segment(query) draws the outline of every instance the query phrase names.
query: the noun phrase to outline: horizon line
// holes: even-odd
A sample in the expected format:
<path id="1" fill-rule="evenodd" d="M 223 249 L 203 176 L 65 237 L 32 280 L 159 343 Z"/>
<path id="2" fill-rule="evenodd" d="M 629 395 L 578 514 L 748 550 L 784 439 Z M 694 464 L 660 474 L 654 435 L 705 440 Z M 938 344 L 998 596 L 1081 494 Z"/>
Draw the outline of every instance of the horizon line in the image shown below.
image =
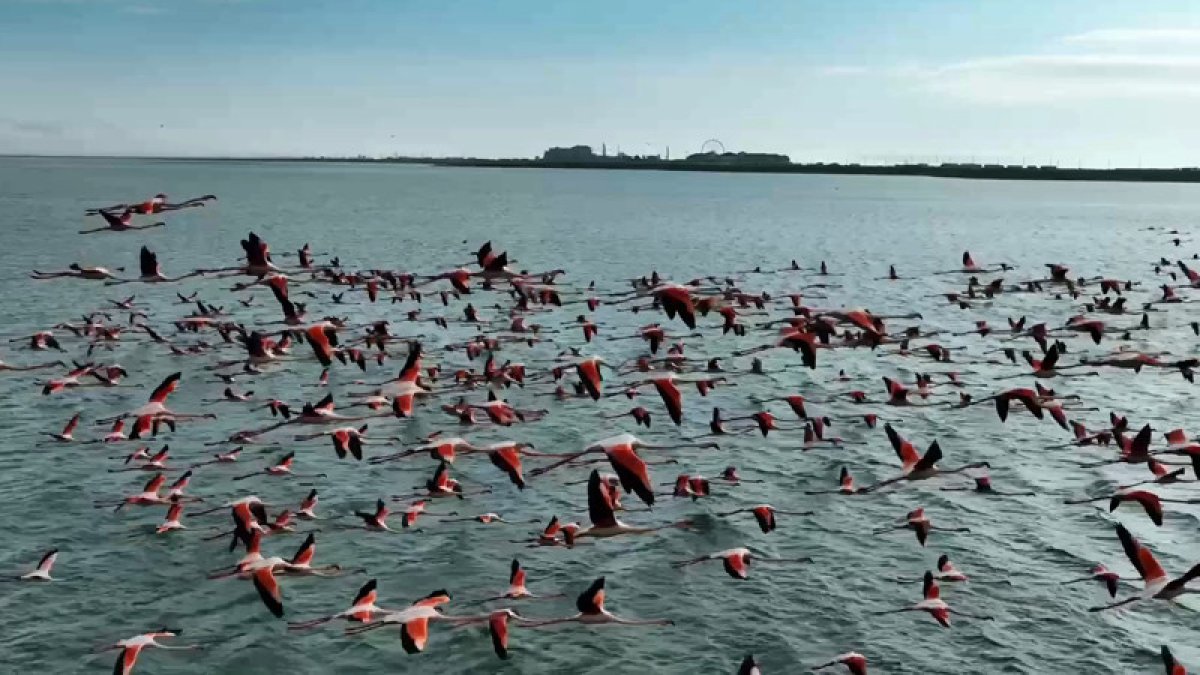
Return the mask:
<path id="1" fill-rule="evenodd" d="M 405 161 L 409 163 L 435 163 L 461 161 L 544 163 L 541 157 L 436 156 L 430 155 L 294 155 L 290 154 L 220 155 L 186 155 L 41 153 L 0 153 L 0 159 L 82 159 L 192 161 L 263 161 L 388 162 Z M 995 162 L 900 162 L 834 161 L 818 160 L 798 162 L 789 160 L 788 166 L 821 166 L 908 167 L 926 166 L 931 168 L 944 167 L 968 167 L 973 166 L 1012 169 L 1034 169 L 1042 167 L 1053 167 L 1059 170 L 1115 171 L 1179 171 L 1200 169 L 1200 165 L 1184 166 L 1111 166 L 1103 167 L 1079 164 L 1073 167 L 1056 164 L 1003 164 Z M 643 159 L 638 156 L 626 156 L 628 162 L 657 162 L 663 164 L 684 164 L 688 161 L 684 158 L 668 160 L 652 156 Z M 547 164 L 557 164 L 562 162 L 552 161 Z"/>

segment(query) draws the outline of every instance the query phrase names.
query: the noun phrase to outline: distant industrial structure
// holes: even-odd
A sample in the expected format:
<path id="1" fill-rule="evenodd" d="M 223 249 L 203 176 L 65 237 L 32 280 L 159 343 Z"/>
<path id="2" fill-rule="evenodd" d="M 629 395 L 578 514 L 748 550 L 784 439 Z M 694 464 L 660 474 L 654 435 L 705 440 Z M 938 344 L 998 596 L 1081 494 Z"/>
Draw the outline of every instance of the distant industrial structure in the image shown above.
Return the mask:
<path id="1" fill-rule="evenodd" d="M 577 145 L 569 147 L 551 147 L 544 152 L 539 161 L 547 163 L 564 163 L 579 164 L 613 162 L 642 161 L 663 161 L 660 155 L 629 155 L 618 150 L 616 155 L 608 156 L 606 144 L 602 146 L 602 153 L 597 156 L 591 146 L 585 145 Z"/>
<path id="2" fill-rule="evenodd" d="M 791 164 L 789 156 L 780 154 L 768 153 L 725 152 L 721 153 L 711 151 L 689 155 L 682 161 L 693 163 L 716 164 L 736 166 L 782 166 Z"/>
<path id="3" fill-rule="evenodd" d="M 727 152 L 714 138 L 705 142 L 701 152 L 691 154 L 682 159 L 671 160 L 669 147 L 666 151 L 666 157 L 654 154 L 631 155 L 618 151 L 616 155 L 608 156 L 606 144 L 602 146 L 601 154 L 596 154 L 590 145 L 576 145 L 568 147 L 551 147 L 544 152 L 538 161 L 549 164 L 592 164 L 634 162 L 662 162 L 733 166 L 784 166 L 792 163 L 787 155 L 768 153 Z"/>
<path id="4" fill-rule="evenodd" d="M 662 155 L 652 154 L 633 155 L 622 152 L 618 145 L 616 155 L 609 155 L 606 143 L 601 145 L 600 155 L 589 144 L 549 148 L 537 158 L 414 157 L 371 158 L 321 157 L 299 158 L 303 161 L 332 161 L 391 162 L 453 167 L 628 170 L 795 174 L 872 175 L 1007 180 L 1174 182 L 1200 183 L 1200 167 L 1160 168 L 1068 168 L 1050 164 L 983 162 L 939 161 L 929 162 L 909 161 L 897 163 L 817 162 L 793 163 L 787 155 L 772 153 L 728 152 L 718 139 L 707 139 L 698 152 L 673 160 L 668 147 Z M 246 161 L 296 161 L 296 158 L 258 159 Z"/>

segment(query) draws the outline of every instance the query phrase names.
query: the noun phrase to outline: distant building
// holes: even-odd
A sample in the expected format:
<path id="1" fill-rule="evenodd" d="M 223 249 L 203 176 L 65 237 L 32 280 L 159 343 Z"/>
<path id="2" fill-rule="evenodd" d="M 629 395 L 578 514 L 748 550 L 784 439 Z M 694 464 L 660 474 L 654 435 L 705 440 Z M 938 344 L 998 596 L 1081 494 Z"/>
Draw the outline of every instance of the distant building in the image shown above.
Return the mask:
<path id="1" fill-rule="evenodd" d="M 553 147 L 545 151 L 541 160 L 548 162 L 590 162 L 599 160 L 601 157 L 595 154 L 590 146 L 586 145 L 578 145 L 570 147 Z"/>
<path id="2" fill-rule="evenodd" d="M 732 165 L 752 165 L 756 166 L 771 165 L 790 165 L 790 158 L 786 155 L 770 153 L 749 153 L 741 152 L 735 153 L 729 152 L 719 153 L 709 152 L 691 154 L 686 157 L 685 161 L 695 163 L 706 163 Z"/>

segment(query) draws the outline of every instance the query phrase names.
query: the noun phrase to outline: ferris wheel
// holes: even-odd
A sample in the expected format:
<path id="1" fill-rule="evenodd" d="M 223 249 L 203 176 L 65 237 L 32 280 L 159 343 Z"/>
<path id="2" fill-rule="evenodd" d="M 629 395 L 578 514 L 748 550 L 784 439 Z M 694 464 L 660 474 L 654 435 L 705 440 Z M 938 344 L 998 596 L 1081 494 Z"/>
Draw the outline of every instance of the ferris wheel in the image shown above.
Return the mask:
<path id="1" fill-rule="evenodd" d="M 701 154 L 705 153 L 724 154 L 726 150 L 723 144 L 720 140 L 713 138 L 705 141 L 702 145 L 700 150 Z"/>

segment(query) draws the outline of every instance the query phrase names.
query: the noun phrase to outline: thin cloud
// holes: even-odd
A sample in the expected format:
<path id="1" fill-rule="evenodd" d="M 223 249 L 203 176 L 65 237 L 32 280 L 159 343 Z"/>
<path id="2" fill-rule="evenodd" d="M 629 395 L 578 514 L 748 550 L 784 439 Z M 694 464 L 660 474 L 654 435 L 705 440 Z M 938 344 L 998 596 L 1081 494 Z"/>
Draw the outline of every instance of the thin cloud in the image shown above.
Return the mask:
<path id="1" fill-rule="evenodd" d="M 967 99 L 992 103 L 1023 103 L 1080 99 L 1189 98 L 1200 96 L 1200 57 L 1110 54 L 1079 55 L 1021 55 L 970 60 L 931 68 L 912 69 L 905 75 L 929 91 Z"/>
<path id="2" fill-rule="evenodd" d="M 835 65 L 836 66 L 828 66 L 820 67 L 816 69 L 817 74 L 828 76 L 849 76 L 867 74 L 871 70 L 863 66 Z"/>
<path id="3" fill-rule="evenodd" d="M 1105 46 L 1200 46 L 1200 28 L 1196 29 L 1099 29 L 1063 37 L 1062 42 L 1070 44 Z"/>

